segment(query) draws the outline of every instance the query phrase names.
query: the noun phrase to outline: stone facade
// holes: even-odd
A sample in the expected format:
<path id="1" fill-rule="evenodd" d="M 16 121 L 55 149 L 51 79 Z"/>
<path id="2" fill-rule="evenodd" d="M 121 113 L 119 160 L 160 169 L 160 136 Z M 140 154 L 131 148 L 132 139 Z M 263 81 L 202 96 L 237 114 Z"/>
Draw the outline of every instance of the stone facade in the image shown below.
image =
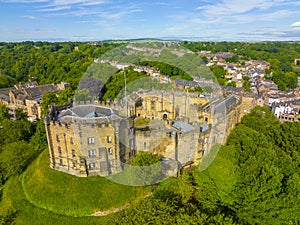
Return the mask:
<path id="1" fill-rule="evenodd" d="M 28 117 L 33 118 L 31 119 L 37 120 L 41 119 L 41 113 L 40 102 L 41 104 L 43 94 L 50 92 L 55 92 L 66 89 L 71 86 L 67 83 L 63 82 L 56 85 L 52 84 L 40 85 L 35 81 L 31 81 L 24 84 L 17 84 L 11 88 L 7 88 L 0 90 L 0 104 L 4 104 L 10 109 L 13 114 L 16 109 L 21 109 L 27 113 Z"/>
<path id="2" fill-rule="evenodd" d="M 86 105 L 82 106 L 77 106 L 58 113 L 52 107 L 52 112 L 45 120 L 50 156 L 50 166 L 55 169 L 79 176 L 87 176 L 98 175 L 105 176 L 116 173 L 122 170 L 122 165 L 134 155 L 133 149 L 132 135 L 128 120 L 124 120 L 112 109 L 97 106 Z"/>
<path id="3" fill-rule="evenodd" d="M 86 105 L 82 102 L 74 103 L 74 107 L 65 111 L 58 110 L 59 114 L 54 110 L 46 121 L 47 134 L 52 168 L 70 173 L 79 176 L 99 175 L 104 176 L 122 171 L 124 163 L 128 163 L 137 151 L 147 151 L 176 162 L 182 166 L 199 162 L 206 153 L 217 143 L 224 144 L 231 129 L 240 122 L 242 116 L 248 113 L 257 104 L 254 95 L 243 93 L 236 94 L 235 89 L 226 91 L 225 98 L 216 98 L 195 94 L 158 91 L 138 91 L 117 102 L 105 102 L 93 101 L 94 105 Z M 135 120 L 148 120 L 150 124 L 134 126 Z"/>

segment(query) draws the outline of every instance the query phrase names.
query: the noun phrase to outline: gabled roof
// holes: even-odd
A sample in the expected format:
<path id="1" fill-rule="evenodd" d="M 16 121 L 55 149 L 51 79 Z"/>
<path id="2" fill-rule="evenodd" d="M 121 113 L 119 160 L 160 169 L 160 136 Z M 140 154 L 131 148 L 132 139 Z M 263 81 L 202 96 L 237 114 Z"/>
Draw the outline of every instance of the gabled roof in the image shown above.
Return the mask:
<path id="1" fill-rule="evenodd" d="M 46 93 L 49 92 L 55 92 L 60 90 L 54 85 L 52 84 L 45 84 L 47 85 L 35 86 L 37 87 L 28 88 L 24 89 L 24 92 L 30 96 L 30 98 L 35 98 L 39 96 L 41 96 Z"/>

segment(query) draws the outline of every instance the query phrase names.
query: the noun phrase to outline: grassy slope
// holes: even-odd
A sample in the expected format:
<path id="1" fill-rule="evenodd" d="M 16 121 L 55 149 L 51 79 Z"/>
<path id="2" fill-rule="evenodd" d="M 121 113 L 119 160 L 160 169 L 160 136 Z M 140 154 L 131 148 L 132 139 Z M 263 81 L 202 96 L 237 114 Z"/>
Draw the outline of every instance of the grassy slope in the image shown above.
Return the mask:
<path id="1" fill-rule="evenodd" d="M 62 206 L 63 200 L 58 198 L 67 198 L 73 203 L 80 200 L 70 199 L 75 195 L 65 196 L 61 194 L 57 195 L 53 192 L 47 197 L 49 190 L 42 186 L 35 187 L 31 185 L 40 185 L 39 179 L 48 180 L 50 186 L 51 177 L 55 176 L 55 181 L 62 183 L 61 189 L 65 187 L 65 183 L 67 183 L 74 179 L 84 180 L 84 181 L 78 181 L 81 185 L 84 184 L 85 180 L 91 183 L 95 183 L 98 179 L 94 178 L 92 179 L 78 178 L 62 173 L 50 169 L 47 162 L 48 158 L 47 152 L 44 152 L 30 167 L 23 176 L 13 178 L 8 181 L 3 190 L 2 200 L 0 203 L 0 213 L 13 209 L 18 212 L 16 220 L 16 224 L 33 225 L 46 225 L 74 224 L 78 225 L 85 224 L 114 224 L 115 213 L 104 217 L 75 217 L 57 214 L 39 207 L 50 207 L 48 201 L 46 205 L 45 198 L 50 198 L 50 196 L 57 201 L 52 200 L 49 202 L 55 203 L 58 208 L 54 209 L 58 211 L 64 209 L 63 213 L 72 213 L 73 207 L 76 213 L 83 213 L 84 211 L 76 209 L 75 206 L 69 203 Z M 211 165 L 205 170 L 201 172 L 194 171 L 196 182 L 203 191 L 205 198 L 201 200 L 205 202 L 206 196 L 209 200 L 212 198 L 216 200 L 221 197 L 227 199 L 227 194 L 231 191 L 236 179 L 235 169 L 230 161 L 233 152 L 227 147 L 222 147 Z M 168 188 L 176 183 L 175 179 L 168 179 L 160 184 L 159 189 Z M 27 192 L 35 202 L 33 204 L 42 204 L 38 207 L 30 203 L 27 198 L 22 187 L 22 182 L 24 178 L 25 183 L 23 183 L 26 188 Z M 90 213 L 89 204 L 88 200 L 84 203 L 85 198 L 79 197 L 85 206 L 85 211 Z M 105 199 L 111 198 L 112 192 L 104 192 Z M 211 181 L 216 185 L 215 191 L 209 189 Z M 102 178 L 98 180 L 99 184 L 111 183 L 108 181 L 102 182 Z M 104 194 L 100 191 L 95 194 L 99 197 Z M 96 190 L 91 185 L 86 189 Z M 108 207 L 108 203 L 100 207 Z M 103 200 L 97 200 L 106 203 L 103 196 Z M 123 186 L 124 190 L 130 187 Z M 32 192 L 28 193 L 30 187 Z M 37 190 L 43 193 L 36 193 Z M 207 202 L 208 204 L 212 201 Z M 27 181 L 32 183 L 27 183 Z"/>
<path id="2" fill-rule="evenodd" d="M 109 219 L 112 215 L 104 217 L 77 217 L 65 216 L 59 215 L 43 209 L 38 208 L 28 202 L 26 198 L 22 189 L 21 181 L 21 177 L 16 177 L 9 180 L 5 186 L 3 192 L 2 200 L 0 206 L 0 214 L 9 210 L 16 210 L 17 212 L 16 224 L 27 225 L 65 225 L 70 224 L 83 225 L 90 224 L 88 225 L 99 224 L 108 224 Z"/>
<path id="3" fill-rule="evenodd" d="M 87 216 L 96 211 L 108 209 L 121 206 L 129 202 L 134 201 L 139 196 L 147 194 L 149 192 L 149 188 L 136 187 L 127 186 L 114 183 L 103 177 L 95 177 L 81 178 L 53 170 L 49 168 L 48 157 L 48 152 L 44 151 L 38 158 L 24 173 L 22 182 L 24 191 L 29 201 L 39 208 L 43 208 L 58 214 L 73 216 Z"/>

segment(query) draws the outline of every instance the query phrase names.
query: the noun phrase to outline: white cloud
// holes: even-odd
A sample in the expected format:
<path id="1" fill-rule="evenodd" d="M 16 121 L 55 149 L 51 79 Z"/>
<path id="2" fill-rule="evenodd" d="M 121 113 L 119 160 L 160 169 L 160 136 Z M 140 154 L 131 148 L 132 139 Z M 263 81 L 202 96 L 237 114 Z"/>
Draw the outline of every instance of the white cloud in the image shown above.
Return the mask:
<path id="1" fill-rule="evenodd" d="M 271 29 L 258 30 L 251 32 L 247 32 L 237 33 L 237 36 L 241 37 L 241 39 L 246 40 L 274 40 L 293 41 L 298 41 L 299 39 L 300 31 L 295 31 L 279 30 L 275 28 L 271 28 Z"/>
<path id="2" fill-rule="evenodd" d="M 300 30 L 300 21 L 296 22 L 295 22 L 289 26 L 293 27 L 292 28 L 296 30 Z"/>
<path id="3" fill-rule="evenodd" d="M 140 12 L 142 12 L 142 10 L 140 9 L 127 9 L 129 10 L 125 10 L 113 13 L 111 12 L 105 12 L 100 14 L 99 16 L 105 19 L 109 20 L 113 19 L 114 20 L 119 19 L 123 16 L 129 14 Z"/>
<path id="4" fill-rule="evenodd" d="M 237 14 L 244 13 L 245 13 L 250 11 L 254 9 L 267 9 L 275 5 L 277 3 L 276 2 L 269 0 L 255 0 L 243 1 L 242 4 L 240 0 L 224 0 L 220 2 L 213 5 L 210 4 L 199 7 L 197 9 L 202 11 L 206 17 Z"/>
<path id="5" fill-rule="evenodd" d="M 47 14 L 50 16 L 67 16 L 69 15 L 76 16 L 95 15 L 101 13 L 101 12 L 97 6 L 108 3 L 109 0 L 51 0 L 48 4 L 37 6 L 36 7 L 37 11 L 44 12 L 54 12 L 51 14 Z M 61 11 L 63 12 L 58 12 Z M 56 12 L 58 13 L 53 13 Z"/>
<path id="6" fill-rule="evenodd" d="M 246 1 L 236 0 L 220 0 L 222 1 L 214 4 L 206 4 L 197 8 L 197 10 L 201 12 L 202 16 L 209 19 L 227 17 L 237 15 L 235 16 L 245 15 L 247 14 L 254 17 L 258 17 L 255 15 L 259 12 L 263 12 L 270 13 L 271 10 L 276 12 L 275 7 L 286 7 L 287 5 L 291 6 L 295 6 L 299 4 L 299 2 L 294 0 L 250 0 Z M 281 12 L 283 11 L 285 10 L 281 10 Z"/>
<path id="7" fill-rule="evenodd" d="M 32 20 L 36 20 L 38 18 L 36 17 L 31 15 L 27 15 L 22 17 L 24 18 Z"/>
<path id="8" fill-rule="evenodd" d="M 39 9 L 38 11 L 43 12 L 49 12 L 60 11 L 72 8 L 69 6 L 54 6 L 56 7 L 51 7 Z"/>

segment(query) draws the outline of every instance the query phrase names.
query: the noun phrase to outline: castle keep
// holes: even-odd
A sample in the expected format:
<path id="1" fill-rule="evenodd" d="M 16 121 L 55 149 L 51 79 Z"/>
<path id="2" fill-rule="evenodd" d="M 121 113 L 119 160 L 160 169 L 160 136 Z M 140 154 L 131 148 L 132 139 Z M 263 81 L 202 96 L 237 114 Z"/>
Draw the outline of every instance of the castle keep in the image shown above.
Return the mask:
<path id="1" fill-rule="evenodd" d="M 45 118 L 45 122 L 49 148 L 50 156 L 50 166 L 55 169 L 79 176 L 84 176 L 99 175 L 104 176 L 121 171 L 121 162 L 126 162 L 134 153 L 132 149 L 133 141 L 131 137 L 132 133 L 127 120 L 120 117 L 117 112 L 109 108 L 91 105 L 78 106 L 59 112 L 54 108 L 49 116 Z"/>

